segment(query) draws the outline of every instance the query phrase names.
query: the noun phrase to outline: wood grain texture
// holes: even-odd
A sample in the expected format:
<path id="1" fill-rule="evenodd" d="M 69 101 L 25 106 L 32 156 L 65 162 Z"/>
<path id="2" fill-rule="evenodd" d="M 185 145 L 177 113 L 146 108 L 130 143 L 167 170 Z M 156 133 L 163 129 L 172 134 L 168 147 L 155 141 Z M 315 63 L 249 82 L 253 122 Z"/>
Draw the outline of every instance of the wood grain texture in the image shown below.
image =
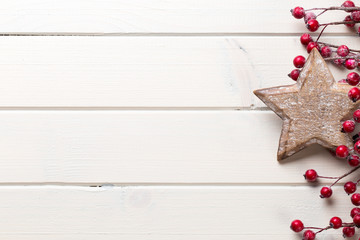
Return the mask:
<path id="1" fill-rule="evenodd" d="M 2 216 L 0 221 L 2 230 L 0 236 L 3 238 L 14 235 L 21 239 L 38 238 L 42 239 L 46 237 L 58 239 L 62 237 L 68 239 L 112 239 L 125 236 L 129 239 L 182 239 L 218 239 L 224 237 L 231 239 L 259 239 L 263 237 L 281 239 L 297 239 L 298 235 L 289 229 L 289 223 L 295 218 L 301 218 L 307 224 L 318 226 L 326 226 L 331 216 L 341 216 L 345 222 L 350 220 L 348 213 L 351 209 L 350 200 L 340 187 L 333 188 L 337 196 L 333 199 L 338 207 L 334 209 L 333 205 L 318 196 L 319 188 L 303 187 L 203 187 L 190 186 L 166 187 L 162 186 L 156 187 L 116 187 L 98 188 L 76 187 L 57 187 L 45 186 L 43 187 L 0 187 L 0 208 Z M 341 235 L 340 231 L 328 231 L 321 235 L 328 239 L 339 239 Z M 260 198 L 259 191 L 265 197 Z"/>
<path id="2" fill-rule="evenodd" d="M 188 108 L 251 108 L 266 107 L 262 102 L 253 95 L 252 91 L 259 88 L 294 83 L 286 75 L 293 69 L 292 62 L 293 57 L 300 54 L 305 55 L 305 51 L 299 43 L 298 37 L 174 37 L 8 37 L 0 38 L 0 66 L 2 77 L 0 92 L 0 107 L 109 107 L 132 108 Z M 343 79 L 348 71 L 331 66 L 335 79 Z M 331 37 L 326 40 L 336 44 L 343 42 L 342 38 Z M 358 38 L 349 38 L 349 47 L 356 47 Z"/>
<path id="3" fill-rule="evenodd" d="M 295 20 L 290 13 L 290 9 L 300 4 L 306 8 L 317 7 L 323 7 L 342 4 L 337 1 L 332 4 L 325 0 L 317 0 L 316 4 L 309 1 L 298 2 L 285 0 L 269 1 L 258 0 L 250 1 L 226 0 L 222 1 L 210 0 L 200 0 L 196 1 L 188 0 L 177 1 L 151 0 L 64 0 L 60 1 L 54 0 L 3 0 L 0 9 L 0 33 L 41 33 L 45 32 L 52 33 L 119 33 L 123 34 L 134 33 L 148 34 L 155 33 L 191 33 L 195 34 L 208 33 L 258 33 L 262 34 L 285 33 L 301 33 L 307 30 L 302 20 Z M 333 12 L 332 18 L 327 14 L 320 17 L 321 21 L 325 23 L 330 19 L 342 21 L 347 13 Z M 349 30 L 344 27 L 332 27 L 334 33 L 349 33 Z"/>
<path id="4" fill-rule="evenodd" d="M 307 149 L 280 164 L 275 160 L 282 122 L 273 112 L 239 111 L 0 111 L 0 157 L 1 161 L 0 182 L 6 183 L 37 182 L 96 183 L 202 183 L 279 184 L 305 184 L 302 174 L 309 168 L 316 168 L 321 175 L 338 176 L 349 168 L 343 160 L 334 159 L 329 153 L 319 147 Z"/>

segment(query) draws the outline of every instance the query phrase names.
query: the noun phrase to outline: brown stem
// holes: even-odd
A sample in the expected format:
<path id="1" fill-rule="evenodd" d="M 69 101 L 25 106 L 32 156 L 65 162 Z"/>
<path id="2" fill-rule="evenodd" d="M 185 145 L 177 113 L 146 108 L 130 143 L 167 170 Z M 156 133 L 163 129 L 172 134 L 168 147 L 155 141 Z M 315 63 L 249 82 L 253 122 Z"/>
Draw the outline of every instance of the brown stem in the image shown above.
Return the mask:
<path id="1" fill-rule="evenodd" d="M 328 28 L 326 27 L 330 25 L 325 25 L 318 36 L 315 42 L 319 42 L 318 41 L 326 28 Z"/>
<path id="2" fill-rule="evenodd" d="M 316 234 L 320 233 L 325 230 L 331 229 L 332 227 L 331 226 L 327 226 L 327 227 L 321 229 L 314 234 Z"/>
<path id="3" fill-rule="evenodd" d="M 339 47 L 339 45 L 335 45 L 322 42 L 318 42 L 318 44 L 321 44 L 326 45 L 330 47 L 337 48 Z M 353 49 L 349 49 L 349 51 L 356 52 L 360 52 L 360 50 Z"/>
<path id="4" fill-rule="evenodd" d="M 353 11 L 360 10 L 360 7 L 340 7 L 332 6 L 334 7 L 322 8 L 315 8 L 304 10 L 307 11 L 322 10 L 327 10 L 325 11 L 332 10 L 336 10 L 349 11 Z"/>
<path id="5" fill-rule="evenodd" d="M 324 10 L 315 17 L 317 18 L 321 15 L 325 13 L 325 12 L 329 10 L 327 9 Z"/>
<path id="6" fill-rule="evenodd" d="M 348 56 L 344 57 L 332 57 L 324 58 L 325 61 L 330 61 L 340 59 L 354 59 L 354 56 Z"/>
<path id="7" fill-rule="evenodd" d="M 328 177 L 322 176 L 318 176 L 318 178 L 332 179 L 338 179 L 338 177 Z"/>
<path id="8" fill-rule="evenodd" d="M 317 227 L 304 227 L 304 229 L 307 229 L 320 230 L 315 233 L 316 234 L 317 234 L 323 231 L 333 228 L 334 227 L 328 226 L 323 228 Z M 356 225 L 353 223 L 342 223 L 342 227 L 353 227 Z"/>
<path id="9" fill-rule="evenodd" d="M 360 165 L 354 168 L 350 171 L 346 173 L 341 176 L 332 184 L 329 186 L 331 187 L 333 186 L 343 178 L 351 174 L 360 168 Z"/>
<path id="10" fill-rule="evenodd" d="M 319 24 L 319 26 L 332 25 L 337 25 L 346 24 L 350 24 L 359 23 L 360 21 L 340 21 L 338 22 L 333 22 L 321 24 Z"/>
<path id="11" fill-rule="evenodd" d="M 353 227 L 356 225 L 353 223 L 344 223 L 343 222 L 342 227 Z"/>

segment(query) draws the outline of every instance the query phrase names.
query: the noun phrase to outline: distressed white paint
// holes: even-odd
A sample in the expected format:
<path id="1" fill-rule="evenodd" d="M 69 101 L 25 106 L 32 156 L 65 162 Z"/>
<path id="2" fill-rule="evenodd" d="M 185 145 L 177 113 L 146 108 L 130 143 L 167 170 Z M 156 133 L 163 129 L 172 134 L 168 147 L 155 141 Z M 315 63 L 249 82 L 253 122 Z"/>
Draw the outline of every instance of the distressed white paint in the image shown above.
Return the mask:
<path id="1" fill-rule="evenodd" d="M 229 239 L 260 239 L 266 237 L 272 239 L 297 239 L 297 235 L 288 229 L 293 216 L 299 217 L 307 224 L 313 224 L 317 226 L 325 226 L 332 215 L 346 215 L 351 209 L 348 198 L 340 187 L 333 190 L 338 194 L 335 198 L 337 209 L 327 201 L 318 197 L 318 188 L 303 187 L 239 186 L 223 186 L 219 187 L 205 186 L 166 186 L 156 187 L 152 186 L 91 188 L 85 187 L 44 187 L 0 187 L 0 208 L 2 217 L 0 221 L 2 228 L 0 237 L 6 238 L 14 233 L 21 239 L 37 238 L 37 236 L 52 238 L 61 236 L 67 239 L 116 239 L 120 238 L 135 239 L 217 239 L 225 237 Z M 339 239 L 341 232 L 332 230 L 325 234 L 326 239 Z M 350 217 L 343 217 L 344 221 L 349 221 Z"/>
<path id="2" fill-rule="evenodd" d="M 337 176 L 348 169 L 347 164 L 344 160 L 336 160 L 327 152 L 319 147 L 305 150 L 281 164 L 276 161 L 277 147 L 281 129 L 281 121 L 273 112 L 239 111 L 0 111 L 0 157 L 2 161 L 0 171 L 0 182 L 46 182 L 107 183 L 216 183 L 305 184 L 302 174 L 309 168 L 314 167 L 323 175 Z"/>
<path id="3" fill-rule="evenodd" d="M 196 34 L 203 33 L 215 33 L 219 34 L 228 33 L 300 33 L 306 30 L 302 20 L 295 20 L 288 11 L 299 4 L 307 8 L 329 6 L 329 1 L 319 0 L 314 3 L 310 1 L 297 1 L 281 0 L 273 1 L 255 0 L 251 1 L 225 0 L 221 1 L 213 0 L 183 0 L 179 1 L 173 0 L 64 0 L 2 0 L 0 8 L 0 32 L 7 33 L 15 32 L 19 33 L 23 32 L 38 33 L 44 32 L 59 33 L 119 33 L 123 34 L 132 33 L 140 33 L 145 35 L 151 33 L 175 33 L 179 34 L 186 33 Z M 346 14 L 337 11 L 332 19 L 343 20 Z M 350 33 L 347 29 L 340 27 L 332 27 L 336 33 Z M 326 14 L 320 18 L 327 23 L 331 18 Z M 341 1 L 333 1 L 333 5 L 341 5 Z"/>
<path id="4" fill-rule="evenodd" d="M 327 6 L 329 1 L 321 0 L 314 3 L 310 1 L 181 0 L 3 0 L 0 5 L 0 34 L 41 35 L 32 37 L 4 36 L 0 38 L 0 239 L 40 239 L 127 239 L 131 240 L 246 239 L 298 239 L 288 228 L 291 219 L 301 218 L 309 225 L 325 226 L 332 215 L 338 215 L 349 221 L 348 212 L 351 206 L 341 187 L 336 188 L 333 204 L 317 197 L 321 184 L 310 188 L 301 176 L 307 168 L 315 168 L 323 175 L 337 176 L 349 169 L 343 161 L 335 159 L 323 149 L 315 147 L 303 151 L 283 164 L 276 162 L 277 144 L 281 129 L 281 120 L 270 111 L 243 111 L 265 107 L 252 94 L 253 89 L 293 83 L 285 76 L 293 69 L 292 61 L 295 55 L 306 54 L 298 39 L 298 34 L 305 31 L 304 23 L 290 16 L 289 9 L 299 4 L 306 8 Z M 328 27 L 334 36 L 325 39 L 336 44 L 347 42 L 352 48 L 359 48 L 358 38 L 342 37 L 352 33 L 343 27 Z M 324 235 L 326 239 L 341 239 L 341 233 L 330 231 Z M 342 79 L 347 72 L 331 67 L 336 79 Z M 337 11 L 335 20 L 342 20 L 345 14 Z M 320 17 L 323 22 L 328 22 L 327 14 Z M 49 37 L 48 34 L 69 36 Z M 104 34 L 108 37 L 89 37 Z M 88 185 L 104 185 L 95 188 Z"/>
<path id="5" fill-rule="evenodd" d="M 103 37 L 7 37 L 0 39 L 0 64 L 2 84 L 0 90 L 0 107 L 110 107 L 133 108 L 163 107 L 217 108 L 221 107 L 232 108 L 265 107 L 251 92 L 258 88 L 295 83 L 287 75 L 293 68 L 292 59 L 297 55 L 306 53 L 300 43 L 298 37 Z M 346 77 L 346 71 L 332 66 L 332 69 L 337 80 Z M 336 44 L 341 43 L 343 38 L 333 37 L 326 40 Z M 349 37 L 349 47 L 355 47 L 359 39 Z"/>

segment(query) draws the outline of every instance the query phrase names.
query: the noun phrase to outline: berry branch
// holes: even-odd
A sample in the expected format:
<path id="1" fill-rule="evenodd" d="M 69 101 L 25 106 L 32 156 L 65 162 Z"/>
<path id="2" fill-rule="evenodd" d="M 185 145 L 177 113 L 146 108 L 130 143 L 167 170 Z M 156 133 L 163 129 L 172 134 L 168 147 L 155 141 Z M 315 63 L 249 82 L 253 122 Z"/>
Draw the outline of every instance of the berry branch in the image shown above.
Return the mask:
<path id="1" fill-rule="evenodd" d="M 354 28 L 360 21 L 360 7 L 358 7 L 351 1 L 346 1 L 340 6 L 335 6 L 324 8 L 313 8 L 305 10 L 301 7 L 296 7 L 290 11 L 296 19 L 304 19 L 306 27 L 310 32 L 315 32 L 320 28 L 322 28 L 315 41 L 309 33 L 305 33 L 301 35 L 300 40 L 301 44 L 305 46 L 308 53 L 315 48 L 318 50 L 325 60 L 350 70 L 360 70 L 360 50 L 348 48 L 346 45 L 336 45 L 319 40 L 325 31 L 334 25 L 343 25 L 349 28 Z M 329 198 L 333 195 L 332 187 L 337 184 L 343 179 L 356 172 L 360 169 L 360 133 L 354 134 L 356 123 L 360 123 L 360 108 L 353 113 L 353 119 L 344 121 L 339 129 L 345 134 L 353 134 L 354 145 L 353 149 L 343 145 L 338 146 L 335 151 L 335 156 L 344 160 L 353 168 L 349 171 L 338 177 L 319 176 L 314 169 L 307 170 L 304 175 L 305 179 L 309 182 L 315 182 L 321 179 L 331 179 L 335 181 L 329 186 L 323 186 L 320 190 L 320 198 Z M 345 224 L 341 218 L 336 216 L 331 218 L 327 227 L 315 227 L 305 226 L 301 220 L 296 220 L 292 221 L 290 228 L 297 233 L 303 231 L 303 240 L 314 240 L 318 234 L 330 229 L 342 229 L 342 233 L 344 237 L 351 237 L 355 235 L 356 228 L 360 228 L 360 207 L 360 193 L 356 193 L 357 187 L 360 182 L 360 177 L 356 182 L 349 181 L 344 184 L 344 190 L 350 197 L 351 203 L 356 206 L 351 210 L 350 215 L 353 221 Z M 349 90 L 348 97 L 355 102 L 360 100 L 360 89 L 357 87 L 360 83 L 360 75 L 354 71 L 347 74 L 346 78 L 339 81 L 339 82 L 348 84 L 354 87 Z M 349 14 L 342 20 L 326 23 L 319 23 L 317 19 L 319 16 L 332 11 L 342 11 Z M 306 61 L 304 56 L 299 55 L 293 59 L 293 63 L 296 69 L 292 70 L 289 77 L 296 81 Z M 313 11 L 321 11 L 317 15 Z M 360 29 L 358 28 L 359 35 Z"/>
<path id="2" fill-rule="evenodd" d="M 330 43 L 318 42 L 320 41 L 316 42 L 321 45 L 330 47 L 335 48 L 336 48 L 336 49 L 340 47 L 339 45 L 329 44 Z M 350 53 L 351 52 L 360 52 L 360 50 L 352 49 L 348 49 Z"/>
<path id="3" fill-rule="evenodd" d="M 329 226 L 323 227 L 325 228 L 313 227 L 305 227 L 303 224 L 301 220 L 294 220 L 291 224 L 290 228 L 295 232 L 300 232 L 304 230 L 303 237 L 304 240 L 314 240 L 317 234 L 330 229 L 338 229 L 342 228 L 343 236 L 344 237 L 351 237 L 355 235 L 355 227 L 359 227 L 360 225 L 360 218 L 357 212 L 359 212 L 360 208 L 355 208 L 351 211 L 355 214 L 354 217 L 354 222 L 350 223 L 343 223 L 341 219 L 341 218 L 335 216 L 335 217 L 331 218 L 329 222 Z"/>
<path id="4" fill-rule="evenodd" d="M 346 1 L 340 6 L 335 6 L 324 8 L 313 8 L 305 10 L 301 7 L 296 7 L 290 11 L 294 17 L 298 19 L 303 19 L 307 28 L 310 32 L 316 32 L 321 26 L 322 28 L 315 41 L 310 34 L 306 33 L 301 36 L 300 41 L 305 46 L 309 54 L 313 48 L 317 48 L 325 60 L 332 62 L 338 66 L 342 66 L 350 70 L 359 69 L 360 67 L 360 50 L 354 49 L 350 49 L 345 45 L 341 45 L 339 46 L 324 42 L 319 41 L 326 28 L 332 25 L 344 25 L 350 28 L 354 28 L 357 23 L 360 23 L 360 7 L 358 7 L 351 1 Z M 343 11 L 349 13 L 342 21 L 337 21 L 326 23 L 321 23 L 316 19 L 321 15 L 332 10 Z M 304 63 L 298 56 L 294 60 L 294 64 L 297 69 L 293 70 L 289 75 L 289 77 L 296 81 L 299 75 Z M 313 11 L 322 11 L 316 15 Z M 360 27 L 358 32 L 360 32 Z M 353 94 L 358 94 L 354 92 Z"/>

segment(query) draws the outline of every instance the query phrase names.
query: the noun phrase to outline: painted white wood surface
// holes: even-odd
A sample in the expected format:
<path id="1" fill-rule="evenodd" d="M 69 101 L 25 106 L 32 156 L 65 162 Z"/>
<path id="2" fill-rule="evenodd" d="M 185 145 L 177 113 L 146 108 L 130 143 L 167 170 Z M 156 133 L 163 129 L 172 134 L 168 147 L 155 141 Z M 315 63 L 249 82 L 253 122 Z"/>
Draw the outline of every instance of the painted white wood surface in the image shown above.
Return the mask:
<path id="1" fill-rule="evenodd" d="M 184 0 L 178 1 L 172 0 L 63 0 L 2 0 L 0 8 L 0 33 L 39 33 L 48 32 L 57 34 L 62 33 L 68 34 L 81 33 L 118 33 L 122 34 L 137 33 L 146 35 L 151 33 L 180 34 L 189 33 L 193 34 L 210 33 L 224 34 L 231 33 L 254 33 L 267 34 L 290 33 L 301 33 L 306 30 L 302 20 L 297 20 L 291 17 L 289 10 L 296 6 L 301 5 L 307 8 L 329 6 L 329 1 L 319 0 L 314 3 L 307 1 L 280 0 L 272 1 L 254 0 L 250 1 L 226 0 L 221 1 L 213 0 Z M 334 32 L 343 33 L 349 33 L 348 29 L 336 26 L 332 28 Z M 343 20 L 346 14 L 338 11 L 332 19 Z M 326 13 L 320 19 L 327 23 L 330 18 Z M 341 5 L 342 1 L 332 1 L 332 5 Z"/>
<path id="2" fill-rule="evenodd" d="M 31 182 L 104 183 L 202 183 L 279 184 L 305 184 L 302 174 L 309 168 L 315 168 L 323 175 L 337 176 L 348 169 L 346 161 L 334 159 L 327 151 L 315 147 L 317 153 L 308 149 L 280 165 L 276 160 L 277 145 L 281 129 L 281 120 L 274 114 L 269 112 L 243 111 L 0 111 L 0 118 L 0 157 L 1 161 L 0 182 Z"/>
<path id="3" fill-rule="evenodd" d="M 332 215 L 338 215 L 349 221 L 348 212 L 351 206 L 341 187 L 335 188 L 335 199 L 331 202 L 318 199 L 320 185 L 308 186 L 301 175 L 307 168 L 316 168 L 321 175 L 337 176 L 349 169 L 343 161 L 335 159 L 326 151 L 318 147 L 307 149 L 280 165 L 276 160 L 277 144 L 281 129 L 281 121 L 273 112 L 256 110 L 267 109 L 252 94 L 253 89 L 294 83 L 285 76 L 293 69 L 292 62 L 294 56 L 305 53 L 298 40 L 305 27 L 301 20 L 295 20 L 290 16 L 289 9 L 298 5 L 306 7 L 327 6 L 329 1 L 321 0 L 314 3 L 310 1 L 181 0 L 3 0 L 0 5 L 0 34 L 4 34 L 0 41 L 0 239 L 127 239 L 131 240 L 160 239 L 231 239 L 300 239 L 288 229 L 292 219 L 299 218 L 309 225 L 325 226 Z M 351 32 L 343 27 L 332 27 L 327 40 L 333 43 L 342 43 Z M 342 234 L 330 230 L 323 239 L 339 239 Z M 359 48 L 358 38 L 347 37 L 346 41 L 351 47 Z M 347 72 L 331 67 L 336 79 L 342 79 Z M 346 14 L 338 12 L 335 16 L 341 21 Z M 335 1 L 330 5 L 339 5 L 343 2 Z M 320 17 L 326 22 L 329 16 Z M 45 35 L 67 35 L 54 37 Z"/>
<path id="4" fill-rule="evenodd" d="M 293 68 L 292 61 L 295 56 L 308 54 L 299 42 L 299 37 L 6 37 L 0 39 L 0 64 L 2 84 L 0 90 L 0 107 L 109 107 L 132 108 L 235 108 L 266 107 L 252 94 L 253 89 L 294 83 L 287 75 Z M 345 78 L 347 71 L 331 66 L 336 79 Z M 334 44 L 341 44 L 344 38 L 332 37 L 324 39 Z M 355 47 L 359 40 L 355 37 L 347 39 L 350 47 Z"/>
<path id="5" fill-rule="evenodd" d="M 97 188 L 81 187 L 18 187 L 0 187 L 1 232 L 0 237 L 8 239 L 15 239 L 12 233 L 17 233 L 18 239 L 45 238 L 62 237 L 68 239 L 117 239 L 126 237 L 126 239 L 223 239 L 261 239 L 265 237 L 269 239 L 299 239 L 298 235 L 289 230 L 289 221 L 294 220 L 290 216 L 300 217 L 306 224 L 316 226 L 325 226 L 333 215 L 344 215 L 344 221 L 350 221 L 348 213 L 351 209 L 349 198 L 340 187 L 333 190 L 339 195 L 333 199 L 338 207 L 337 210 L 327 201 L 318 197 L 318 188 L 305 187 L 239 186 L 224 186 L 220 187 L 206 186 L 166 186 L 108 187 Z M 325 238 L 319 239 L 338 239 L 342 237 L 340 231 L 331 230 L 324 234 Z"/>

